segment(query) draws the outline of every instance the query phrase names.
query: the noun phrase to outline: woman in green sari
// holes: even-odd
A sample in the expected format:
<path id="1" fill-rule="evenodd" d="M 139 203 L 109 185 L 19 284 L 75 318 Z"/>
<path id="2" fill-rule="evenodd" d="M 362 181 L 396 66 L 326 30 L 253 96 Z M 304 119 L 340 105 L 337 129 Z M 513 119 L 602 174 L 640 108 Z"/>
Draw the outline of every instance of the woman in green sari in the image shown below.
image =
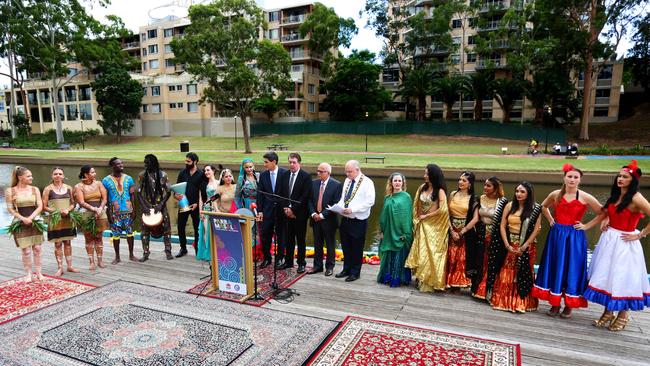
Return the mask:
<path id="1" fill-rule="evenodd" d="M 403 285 L 408 285 L 411 281 L 411 271 L 403 265 L 409 253 L 413 238 L 412 221 L 412 201 L 410 196 L 406 191 L 406 183 L 404 175 L 400 173 L 393 173 L 388 179 L 383 207 L 380 218 L 380 228 L 382 236 L 379 248 L 380 264 L 380 270 L 377 279 L 379 283 L 389 284 L 391 288 Z"/>

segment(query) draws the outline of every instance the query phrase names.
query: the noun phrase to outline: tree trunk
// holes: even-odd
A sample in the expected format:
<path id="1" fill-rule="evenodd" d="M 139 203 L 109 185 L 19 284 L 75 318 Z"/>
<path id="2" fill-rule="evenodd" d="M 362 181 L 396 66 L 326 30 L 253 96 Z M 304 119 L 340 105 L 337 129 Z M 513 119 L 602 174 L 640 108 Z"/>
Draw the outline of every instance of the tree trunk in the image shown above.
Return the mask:
<path id="1" fill-rule="evenodd" d="M 453 119 L 453 104 L 455 103 L 446 103 L 446 109 L 445 118 L 445 122 L 448 122 Z"/>
<path id="2" fill-rule="evenodd" d="M 241 118 L 243 135 L 245 146 L 245 153 L 247 154 L 251 154 L 252 152 L 250 144 L 250 136 L 248 127 L 247 123 L 248 115 L 249 114 L 241 113 Z"/>
<path id="3" fill-rule="evenodd" d="M 508 105 L 506 105 L 502 108 L 504 113 L 503 119 L 503 123 L 506 124 L 506 123 L 510 123 L 511 119 L 510 117 L 510 113 L 512 109 L 512 104 Z"/>
<path id="4" fill-rule="evenodd" d="M 64 138 L 62 130 L 62 125 L 61 118 L 58 107 L 58 93 L 59 89 L 56 84 L 56 76 L 54 73 L 51 80 L 52 82 L 52 97 L 54 102 L 55 116 L 55 124 L 56 132 L 57 144 L 61 144 L 64 143 Z M 54 70 L 54 65 L 52 69 Z M 40 131 L 43 132 L 45 131 Z"/>
<path id="5" fill-rule="evenodd" d="M 543 123 L 544 115 L 544 109 L 543 107 L 539 107 L 535 109 L 534 125 L 535 124 L 541 124 Z"/>
<path id="6" fill-rule="evenodd" d="M 417 121 L 424 121 L 426 118 L 426 96 L 419 96 L 418 99 L 418 110 Z"/>
<path id="7" fill-rule="evenodd" d="M 474 119 L 475 121 L 479 121 L 482 119 L 483 105 L 482 100 L 475 100 L 474 111 Z"/>
<path id="8" fill-rule="evenodd" d="M 595 0 L 590 0 L 590 12 L 589 25 L 590 37 L 589 42 L 585 56 L 586 60 L 586 64 L 584 72 L 584 82 L 582 104 L 582 114 L 579 138 L 582 140 L 589 140 L 588 126 L 590 117 L 592 76 L 593 72 L 593 57 L 592 48 L 597 40 L 599 32 L 596 28 L 597 5 Z"/>
<path id="9" fill-rule="evenodd" d="M 117 144 L 120 144 L 121 142 L 121 135 L 122 129 L 121 122 L 119 121 L 117 121 L 117 128 L 116 135 L 117 139 Z"/>
<path id="10" fill-rule="evenodd" d="M 14 65 L 13 51 L 10 47 L 10 54 L 8 58 L 11 77 L 10 81 L 11 85 L 10 111 L 11 116 L 7 117 L 13 121 L 13 116 L 17 114 L 16 106 L 15 89 L 15 84 L 13 79 L 15 70 Z M 17 136 L 17 130 L 14 123 L 12 121 L 11 126 L 11 135 L 14 140 Z"/>

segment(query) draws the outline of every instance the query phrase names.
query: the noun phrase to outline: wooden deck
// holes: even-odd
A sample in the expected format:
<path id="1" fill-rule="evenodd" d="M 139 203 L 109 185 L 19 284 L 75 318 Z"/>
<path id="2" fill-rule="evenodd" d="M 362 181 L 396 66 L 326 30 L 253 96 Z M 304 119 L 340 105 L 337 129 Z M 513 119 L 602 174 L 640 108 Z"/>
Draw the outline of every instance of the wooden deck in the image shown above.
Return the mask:
<path id="1" fill-rule="evenodd" d="M 575 311 L 572 319 L 551 318 L 545 315 L 548 305 L 540 304 L 540 311 L 526 314 L 514 314 L 493 310 L 486 304 L 475 300 L 465 293 L 461 295 L 441 294 L 421 294 L 414 287 L 392 289 L 374 282 L 378 266 L 364 266 L 361 279 L 352 283 L 319 274 L 307 276 L 292 286 L 299 294 L 292 303 L 284 304 L 273 301 L 264 307 L 288 312 L 337 320 L 341 320 L 347 315 L 355 315 L 428 327 L 439 330 L 521 344 L 523 365 L 649 365 L 650 359 L 650 312 L 634 312 L 626 330 L 619 333 L 593 327 L 589 323 L 603 312 L 601 306 L 590 304 L 590 309 Z M 63 277 L 100 286 L 119 279 L 180 291 L 184 291 L 198 283 L 201 277 L 208 274 L 208 267 L 196 261 L 193 255 L 171 261 L 165 260 L 161 244 L 152 244 L 152 258 L 144 264 L 129 262 L 126 244 L 122 241 L 122 263 L 92 272 L 88 271 L 87 262 L 82 241 L 78 239 L 73 242 L 74 264 L 83 272 L 76 274 L 67 273 Z M 3 254 L 0 258 L 0 282 L 23 275 L 20 252 L 9 238 L 3 235 L 0 244 Z M 43 272 L 52 275 L 57 270 L 52 246 L 47 244 L 43 246 Z M 107 244 L 105 248 L 107 264 L 113 259 L 113 249 Z M 140 243 L 136 241 L 136 256 L 141 254 Z"/>

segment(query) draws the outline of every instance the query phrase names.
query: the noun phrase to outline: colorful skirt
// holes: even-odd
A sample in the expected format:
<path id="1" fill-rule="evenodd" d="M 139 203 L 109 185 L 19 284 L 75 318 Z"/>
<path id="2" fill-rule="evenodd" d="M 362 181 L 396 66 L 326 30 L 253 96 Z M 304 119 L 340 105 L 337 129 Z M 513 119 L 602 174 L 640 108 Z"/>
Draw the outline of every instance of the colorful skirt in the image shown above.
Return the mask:
<path id="1" fill-rule="evenodd" d="M 486 225 L 486 231 L 484 243 L 485 243 L 485 247 L 483 265 L 482 269 L 483 271 L 480 283 L 479 284 L 476 289 L 476 292 L 472 293 L 473 297 L 485 300 L 486 298 L 486 291 L 487 273 L 489 252 L 489 248 L 491 244 L 491 227 Z"/>
<path id="2" fill-rule="evenodd" d="M 410 246 L 404 245 L 401 250 L 395 251 L 386 251 L 380 252 L 381 259 L 380 264 L 380 269 L 377 278 L 377 282 L 385 284 L 389 284 L 390 287 L 397 287 L 410 284 L 411 280 L 411 270 L 404 266 L 405 262 L 410 250 Z"/>
<path id="3" fill-rule="evenodd" d="M 610 227 L 606 232 L 602 233 L 593 254 L 588 273 L 589 280 L 588 287 L 583 296 L 588 300 L 605 306 L 608 311 L 624 311 L 628 310 L 641 311 L 646 307 L 650 307 L 650 282 L 646 273 L 646 267 L 642 248 L 639 240 L 625 242 L 621 238 L 622 234 L 630 233 L 618 230 Z M 637 230 L 631 234 L 638 234 Z"/>
<path id="4" fill-rule="evenodd" d="M 575 308 L 587 307 L 587 301 L 582 297 L 587 286 L 587 241 L 584 231 L 575 229 L 570 225 L 555 224 L 551 229 L 548 235 L 532 294 L 539 299 L 548 301 L 551 306 L 560 306 L 563 297 L 566 307 Z"/>
<path id="5" fill-rule="evenodd" d="M 522 299 L 518 291 L 518 287 L 516 282 L 517 276 L 517 263 L 519 256 L 509 251 L 503 265 L 495 281 L 491 298 L 490 303 L 494 309 L 523 313 L 537 310 L 538 304 L 538 299 L 531 294 Z M 536 249 L 534 244 L 528 248 L 530 260 L 529 263 L 532 272 L 534 266 L 536 255 Z M 510 234 L 510 244 L 516 251 L 520 246 L 519 240 L 519 235 Z"/>
<path id="6" fill-rule="evenodd" d="M 466 273 L 466 249 L 464 237 L 461 234 L 459 241 L 453 241 L 450 236 L 449 240 L 447 258 L 447 277 L 446 284 L 447 288 L 454 287 L 471 287 L 471 279 L 467 278 Z M 454 231 L 460 234 L 460 231 L 465 227 L 465 219 L 451 218 L 452 227 Z"/>
<path id="7" fill-rule="evenodd" d="M 211 234 L 210 221 L 207 216 L 200 220 L 196 259 L 198 260 L 209 261 L 211 260 Z M 205 206 L 203 210 L 206 210 Z"/>

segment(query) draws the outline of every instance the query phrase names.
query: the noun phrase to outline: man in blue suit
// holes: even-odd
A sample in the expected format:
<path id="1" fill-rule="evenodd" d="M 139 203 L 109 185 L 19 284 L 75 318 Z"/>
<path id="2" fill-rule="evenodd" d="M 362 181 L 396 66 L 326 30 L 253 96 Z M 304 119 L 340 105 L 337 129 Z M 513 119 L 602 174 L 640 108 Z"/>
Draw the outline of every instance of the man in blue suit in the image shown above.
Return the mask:
<path id="1" fill-rule="evenodd" d="M 327 163 L 321 163 L 317 169 L 317 179 L 313 180 L 311 188 L 312 192 L 311 197 L 308 202 L 309 213 L 313 224 L 314 245 L 315 251 L 313 266 L 312 270 L 307 273 L 312 274 L 323 272 L 323 244 L 326 244 L 327 252 L 327 256 L 325 264 L 325 276 L 331 276 L 335 265 L 336 233 L 338 226 L 338 220 L 337 215 L 326 208 L 335 204 L 340 200 L 342 189 L 341 183 L 335 179 L 331 177 L 331 165 Z"/>
<path id="2" fill-rule="evenodd" d="M 258 213 L 258 217 L 261 221 L 261 231 L 262 251 L 264 259 L 260 264 L 260 268 L 264 268 L 271 264 L 272 259 L 271 248 L 272 239 L 274 234 L 276 235 L 277 255 L 275 259 L 275 264 L 276 268 L 281 269 L 284 265 L 284 250 L 283 245 L 284 241 L 283 222 L 284 212 L 282 207 L 283 203 L 280 199 L 269 194 L 281 195 L 282 188 L 281 183 L 287 170 L 278 166 L 278 155 L 274 151 L 270 151 L 263 155 L 265 171 L 261 173 L 259 178 L 257 199 Z"/>

